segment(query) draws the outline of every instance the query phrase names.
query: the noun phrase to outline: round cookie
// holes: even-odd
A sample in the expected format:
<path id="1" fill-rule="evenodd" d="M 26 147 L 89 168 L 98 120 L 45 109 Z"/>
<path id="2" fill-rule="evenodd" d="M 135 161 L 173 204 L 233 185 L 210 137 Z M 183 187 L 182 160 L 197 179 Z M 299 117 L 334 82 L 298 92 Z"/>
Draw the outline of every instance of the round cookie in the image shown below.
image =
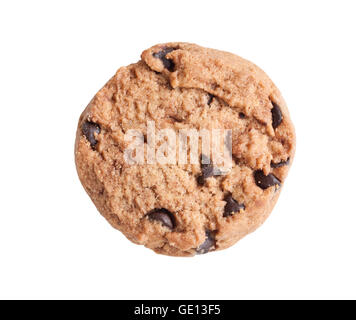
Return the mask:
<path id="1" fill-rule="evenodd" d="M 120 69 L 95 96 L 81 115 L 78 126 L 75 148 L 75 158 L 78 175 L 85 189 L 102 215 L 131 241 L 144 245 L 158 253 L 175 256 L 189 256 L 227 248 L 262 224 L 270 213 L 277 200 L 293 159 L 295 148 L 295 133 L 285 102 L 277 88 L 262 70 L 253 64 L 233 54 L 186 43 L 167 43 L 154 46 L 144 51 L 139 62 Z M 153 121 L 156 129 L 171 129 L 175 132 L 184 129 L 231 129 L 232 170 L 223 175 L 214 174 L 214 164 L 203 163 L 204 154 L 200 154 L 201 164 L 147 164 L 147 152 L 144 163 L 129 164 L 124 155 L 129 143 L 125 137 L 131 128 L 143 132 L 144 145 L 147 145 L 147 121 Z"/>

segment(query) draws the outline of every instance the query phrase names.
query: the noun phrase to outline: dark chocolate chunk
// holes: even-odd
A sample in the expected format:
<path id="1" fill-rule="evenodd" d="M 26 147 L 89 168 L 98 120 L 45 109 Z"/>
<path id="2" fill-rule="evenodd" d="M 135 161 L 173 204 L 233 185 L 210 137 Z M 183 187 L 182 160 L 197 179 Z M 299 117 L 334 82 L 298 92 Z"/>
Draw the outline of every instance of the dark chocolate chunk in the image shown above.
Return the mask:
<path id="1" fill-rule="evenodd" d="M 272 101 L 271 100 L 273 107 L 271 111 L 272 113 L 272 125 L 275 130 L 281 123 L 283 119 L 283 116 L 279 106 L 274 102 Z"/>
<path id="2" fill-rule="evenodd" d="M 226 135 L 224 141 L 226 147 L 229 153 L 229 155 L 233 156 L 232 155 L 232 130 L 229 130 Z"/>
<path id="3" fill-rule="evenodd" d="M 200 254 L 204 254 L 212 250 L 213 249 L 215 249 L 215 236 L 213 232 L 208 230 L 206 230 L 206 238 L 203 244 L 200 245 L 196 250 L 197 253 Z"/>
<path id="4" fill-rule="evenodd" d="M 245 209 L 245 208 L 244 204 L 242 204 L 238 203 L 235 199 L 234 200 L 231 194 L 228 194 L 225 198 L 226 203 L 223 216 L 226 217 L 233 215 L 235 213 L 237 213 Z"/>
<path id="5" fill-rule="evenodd" d="M 210 105 L 212 103 L 214 96 L 210 94 L 208 94 L 208 99 L 207 104 Z"/>
<path id="6" fill-rule="evenodd" d="M 197 181 L 199 185 L 204 185 L 205 181 L 205 179 L 203 175 L 199 176 L 198 175 Z"/>
<path id="7" fill-rule="evenodd" d="M 290 158 L 289 160 L 289 157 L 286 161 L 282 161 L 278 163 L 274 163 L 272 160 L 271 165 L 271 167 L 274 168 L 278 168 L 284 166 L 289 165 Z"/>
<path id="8" fill-rule="evenodd" d="M 164 48 L 164 49 L 156 53 L 153 53 L 153 56 L 161 60 L 165 68 L 172 72 L 174 71 L 175 65 L 172 59 L 167 59 L 166 56 L 169 53 L 175 50 L 174 48 L 171 48 L 167 47 L 169 48 Z"/>
<path id="9" fill-rule="evenodd" d="M 245 119 L 246 115 L 244 113 L 240 112 L 239 115 L 240 120 L 241 119 Z"/>
<path id="10" fill-rule="evenodd" d="M 162 224 L 172 230 L 175 226 L 175 220 L 173 214 L 168 210 L 164 208 L 159 208 L 161 209 L 155 209 L 148 213 L 147 215 L 150 220 L 153 220 L 161 222 Z"/>
<path id="11" fill-rule="evenodd" d="M 280 180 L 275 176 L 271 173 L 267 175 L 264 174 L 263 170 L 258 170 L 254 172 L 254 174 L 255 182 L 257 186 L 263 189 L 266 189 L 272 186 L 280 186 L 281 184 Z"/>
<path id="12" fill-rule="evenodd" d="M 82 128 L 82 132 L 85 136 L 89 142 L 92 148 L 95 149 L 95 147 L 98 141 L 95 139 L 95 135 L 93 134 L 99 134 L 101 130 L 99 125 L 93 122 L 87 121 L 83 123 Z"/>
<path id="13" fill-rule="evenodd" d="M 213 164 L 211 163 L 209 158 L 204 155 L 202 155 L 201 160 L 201 169 L 202 173 L 198 178 L 197 180 L 200 185 L 204 185 L 206 179 L 210 177 L 215 176 L 221 175 L 221 173 L 219 169 L 214 168 Z"/>

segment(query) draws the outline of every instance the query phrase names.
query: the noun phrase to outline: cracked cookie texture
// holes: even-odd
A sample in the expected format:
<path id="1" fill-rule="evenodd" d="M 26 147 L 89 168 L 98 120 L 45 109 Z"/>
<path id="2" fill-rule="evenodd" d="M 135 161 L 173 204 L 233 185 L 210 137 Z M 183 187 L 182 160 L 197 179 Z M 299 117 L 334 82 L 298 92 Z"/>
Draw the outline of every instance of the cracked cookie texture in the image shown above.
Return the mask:
<path id="1" fill-rule="evenodd" d="M 293 160 L 295 149 L 295 133 L 286 104 L 277 88 L 264 72 L 252 63 L 233 54 L 186 43 L 167 43 L 154 46 L 144 51 L 139 62 L 121 68 L 93 98 L 80 117 L 75 144 L 75 160 L 80 181 L 99 211 L 113 227 L 119 230 L 132 242 L 143 245 L 159 253 L 174 256 L 193 256 L 227 248 L 261 225 L 269 215 L 278 198 Z M 156 130 L 170 128 L 177 132 L 181 129 L 232 129 L 232 170 L 225 175 L 214 175 L 207 164 L 127 164 L 123 154 L 129 143 L 124 138 L 126 132 L 131 129 L 141 130 L 146 138 L 148 121 L 154 121 Z"/>

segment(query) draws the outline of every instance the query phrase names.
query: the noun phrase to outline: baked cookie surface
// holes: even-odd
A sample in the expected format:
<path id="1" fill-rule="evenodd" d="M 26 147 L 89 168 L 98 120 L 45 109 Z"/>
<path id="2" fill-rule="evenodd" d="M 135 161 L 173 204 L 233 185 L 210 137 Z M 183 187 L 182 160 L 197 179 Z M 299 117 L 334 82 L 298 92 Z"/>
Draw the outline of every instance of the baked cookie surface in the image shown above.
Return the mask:
<path id="1" fill-rule="evenodd" d="M 227 248 L 262 224 L 268 216 L 276 202 L 294 156 L 295 148 L 295 133 L 286 105 L 279 91 L 263 71 L 253 64 L 233 54 L 186 43 L 167 43 L 154 46 L 144 51 L 139 62 L 120 69 L 94 97 L 82 114 L 79 120 L 75 146 L 75 160 L 80 181 L 101 214 L 130 240 L 152 249 L 158 253 L 176 256 L 189 256 Z M 124 155 L 129 143 L 125 137 L 126 133 L 133 129 L 143 133 L 143 143 L 147 145 L 147 121 L 153 121 L 156 129 L 170 129 L 178 133 L 181 129 L 211 130 L 215 128 L 231 130 L 232 169 L 223 175 L 214 174 L 214 164 L 203 163 L 204 154 L 200 154 L 200 163 L 196 164 L 129 164 Z"/>

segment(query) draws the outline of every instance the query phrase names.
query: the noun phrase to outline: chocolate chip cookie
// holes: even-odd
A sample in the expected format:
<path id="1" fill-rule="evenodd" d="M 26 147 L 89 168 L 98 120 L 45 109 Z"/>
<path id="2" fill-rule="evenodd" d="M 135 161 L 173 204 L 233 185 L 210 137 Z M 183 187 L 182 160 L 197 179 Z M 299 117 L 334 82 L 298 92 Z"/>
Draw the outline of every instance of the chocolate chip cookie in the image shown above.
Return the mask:
<path id="1" fill-rule="evenodd" d="M 119 230 L 132 242 L 144 245 L 158 253 L 175 256 L 193 256 L 227 248 L 262 224 L 270 213 L 278 198 L 294 156 L 295 148 L 295 133 L 286 104 L 277 88 L 263 71 L 252 63 L 230 53 L 202 47 L 187 43 L 167 43 L 154 46 L 144 51 L 139 62 L 121 68 L 94 97 L 80 117 L 75 144 L 75 160 L 80 181 L 99 211 L 113 227 Z M 231 168 L 223 173 L 213 161 L 208 161 L 215 156 L 207 153 L 199 146 L 198 162 L 176 163 L 148 162 L 148 147 L 152 139 L 148 131 L 149 122 L 157 130 L 169 130 L 176 133 L 186 130 L 207 130 L 220 129 L 229 131 L 227 146 L 231 156 Z M 144 152 L 140 162 L 129 162 L 126 155 L 130 142 L 126 136 L 133 130 L 139 132 Z M 158 152 L 162 145 L 156 143 L 153 150 Z"/>

